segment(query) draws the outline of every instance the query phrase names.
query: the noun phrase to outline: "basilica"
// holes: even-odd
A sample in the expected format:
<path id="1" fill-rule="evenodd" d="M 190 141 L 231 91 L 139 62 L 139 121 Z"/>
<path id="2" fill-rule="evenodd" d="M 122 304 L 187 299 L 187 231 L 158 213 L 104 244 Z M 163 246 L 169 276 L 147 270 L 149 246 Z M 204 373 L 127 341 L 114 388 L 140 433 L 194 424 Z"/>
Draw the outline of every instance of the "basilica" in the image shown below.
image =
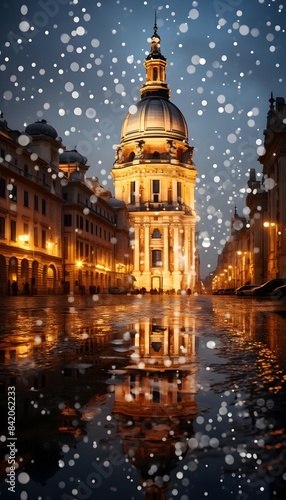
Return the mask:
<path id="1" fill-rule="evenodd" d="M 140 90 L 140 99 L 137 104 L 131 107 L 122 125 L 120 143 L 116 150 L 116 159 L 112 171 L 115 189 L 115 197 L 124 201 L 128 210 L 130 225 L 134 232 L 133 245 L 133 275 L 137 287 L 156 290 L 195 290 L 199 282 L 199 260 L 196 239 L 196 219 L 194 193 L 197 172 L 193 160 L 194 147 L 189 145 L 187 124 L 182 112 L 170 101 L 170 90 L 166 80 L 167 59 L 162 55 L 160 47 L 160 38 L 155 20 L 149 55 L 145 58 L 146 79 Z"/>

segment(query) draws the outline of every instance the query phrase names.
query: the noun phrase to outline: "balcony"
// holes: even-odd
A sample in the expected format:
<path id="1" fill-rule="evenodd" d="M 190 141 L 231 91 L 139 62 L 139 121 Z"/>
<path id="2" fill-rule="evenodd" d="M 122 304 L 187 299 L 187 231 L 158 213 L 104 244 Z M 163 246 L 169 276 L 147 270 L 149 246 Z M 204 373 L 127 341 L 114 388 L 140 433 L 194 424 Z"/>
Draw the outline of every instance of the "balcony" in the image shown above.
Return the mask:
<path id="1" fill-rule="evenodd" d="M 187 215 L 193 215 L 193 212 L 191 208 L 187 206 L 183 203 L 170 203 L 166 202 L 154 203 L 146 202 L 142 204 L 128 204 L 127 206 L 128 212 L 143 212 L 152 211 L 159 212 L 164 211 L 183 212 Z"/>

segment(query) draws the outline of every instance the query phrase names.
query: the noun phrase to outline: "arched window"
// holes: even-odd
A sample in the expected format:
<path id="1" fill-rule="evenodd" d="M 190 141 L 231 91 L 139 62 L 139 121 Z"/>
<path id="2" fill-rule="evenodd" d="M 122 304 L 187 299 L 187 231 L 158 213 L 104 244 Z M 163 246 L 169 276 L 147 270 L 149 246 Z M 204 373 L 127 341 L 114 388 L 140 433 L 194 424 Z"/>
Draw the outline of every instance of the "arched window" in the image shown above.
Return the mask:
<path id="1" fill-rule="evenodd" d="M 160 157 L 160 153 L 158 151 L 154 151 L 153 156 L 154 159 L 159 159 Z"/>
<path id="2" fill-rule="evenodd" d="M 162 236 L 158 228 L 154 229 L 154 230 L 152 234 L 152 238 L 156 239 L 160 239 Z"/>
<path id="3" fill-rule="evenodd" d="M 153 70 L 153 79 L 155 82 L 158 78 L 158 70 L 156 66 Z"/>
<path id="4" fill-rule="evenodd" d="M 133 152 L 132 151 L 129 155 L 129 162 L 133 161 L 134 157 L 135 157 L 135 153 Z"/>

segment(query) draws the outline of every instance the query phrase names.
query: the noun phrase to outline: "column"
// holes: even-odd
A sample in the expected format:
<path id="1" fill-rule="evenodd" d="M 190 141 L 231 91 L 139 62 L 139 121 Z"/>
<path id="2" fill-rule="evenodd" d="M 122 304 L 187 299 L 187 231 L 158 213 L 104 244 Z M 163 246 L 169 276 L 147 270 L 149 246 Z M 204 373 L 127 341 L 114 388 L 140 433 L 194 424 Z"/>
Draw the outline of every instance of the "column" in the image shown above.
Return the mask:
<path id="1" fill-rule="evenodd" d="M 134 271 L 139 271 L 140 267 L 139 268 L 140 258 L 140 241 L 139 226 L 137 225 L 135 225 L 134 238 Z"/>
<path id="2" fill-rule="evenodd" d="M 177 226 L 175 226 L 174 229 L 174 241 L 173 245 L 174 257 L 174 271 L 179 271 L 180 255 L 181 249 L 179 249 L 179 230 Z"/>
<path id="3" fill-rule="evenodd" d="M 163 271 L 169 271 L 169 241 L 168 234 L 169 226 L 165 225 L 163 229 Z"/>
<path id="4" fill-rule="evenodd" d="M 149 224 L 144 224 L 144 270 L 148 272 L 150 271 L 150 228 Z"/>

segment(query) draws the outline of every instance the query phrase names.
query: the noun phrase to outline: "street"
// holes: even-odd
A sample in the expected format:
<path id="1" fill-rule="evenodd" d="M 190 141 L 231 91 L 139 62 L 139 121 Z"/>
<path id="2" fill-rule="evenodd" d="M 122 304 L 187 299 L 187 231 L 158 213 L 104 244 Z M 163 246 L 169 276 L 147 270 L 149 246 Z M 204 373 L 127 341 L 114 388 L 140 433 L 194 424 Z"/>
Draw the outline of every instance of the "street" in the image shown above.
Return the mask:
<path id="1" fill-rule="evenodd" d="M 286 302 L 232 296 L 144 295 L 116 295 L 100 294 L 80 296 L 2 296 L 0 304 L 1 416 L 1 471 L 0 498 L 39 499 L 79 500 L 84 499 L 136 499 L 224 500 L 285 499 L 286 488 Z"/>

